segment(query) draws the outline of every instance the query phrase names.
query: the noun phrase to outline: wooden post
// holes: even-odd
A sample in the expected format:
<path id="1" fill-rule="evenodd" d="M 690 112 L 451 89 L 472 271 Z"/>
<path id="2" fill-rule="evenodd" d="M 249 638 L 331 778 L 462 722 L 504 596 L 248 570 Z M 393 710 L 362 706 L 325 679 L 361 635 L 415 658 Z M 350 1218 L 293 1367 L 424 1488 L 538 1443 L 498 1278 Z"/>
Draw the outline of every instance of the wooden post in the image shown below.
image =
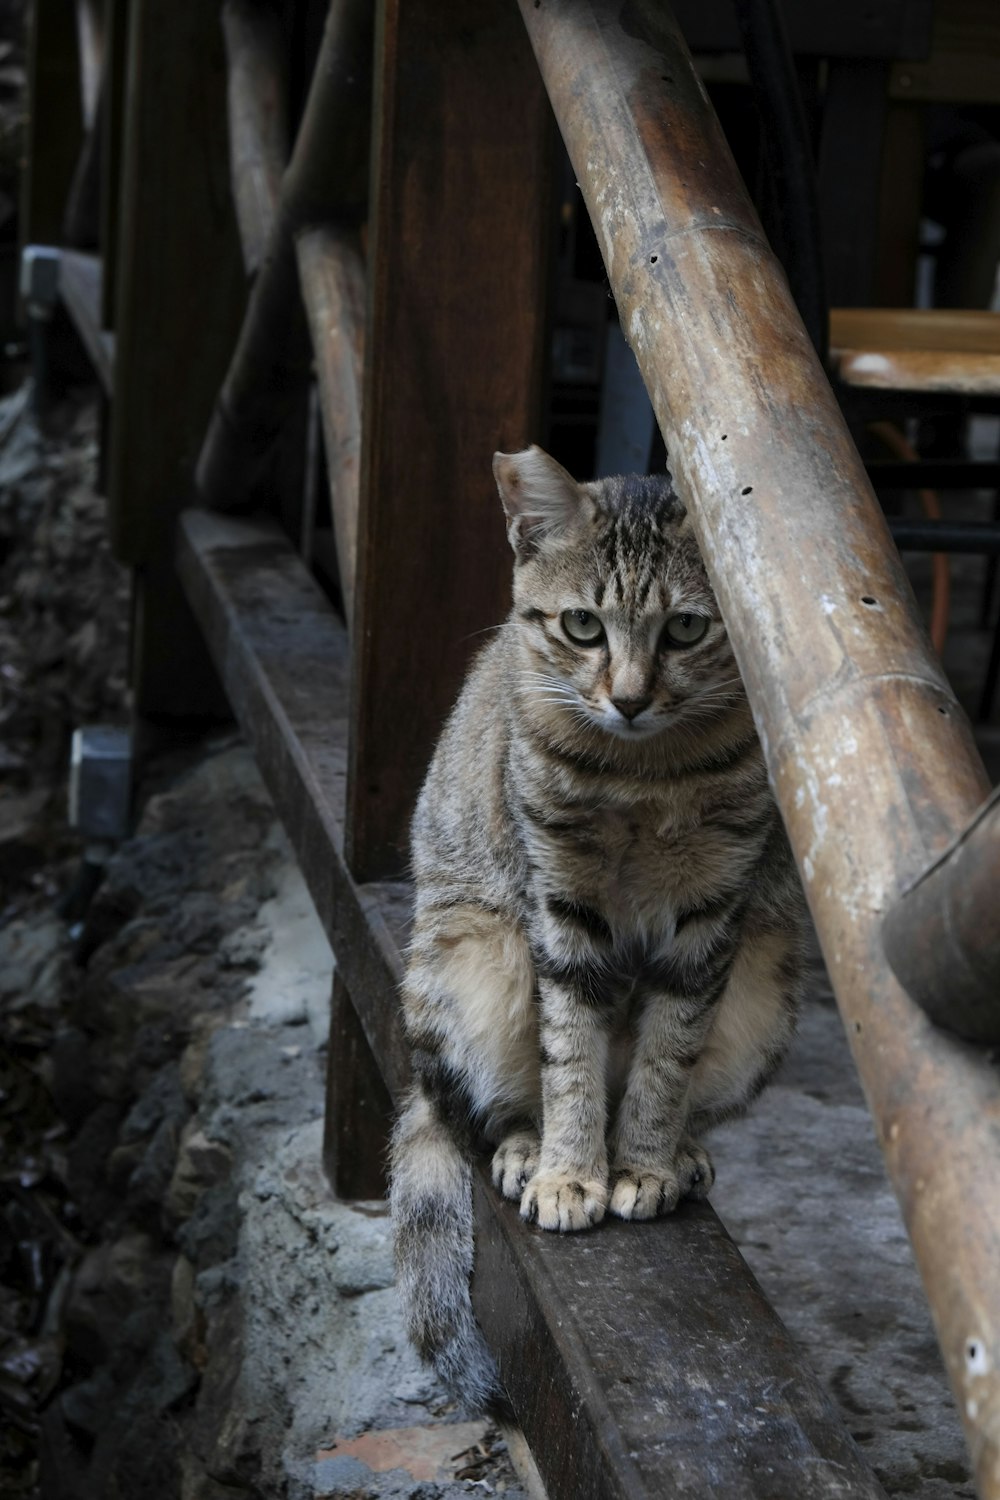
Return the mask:
<path id="1" fill-rule="evenodd" d="M 173 571 L 172 536 L 177 513 L 192 497 L 194 463 L 237 328 L 244 295 L 239 247 L 229 189 L 226 131 L 226 80 L 219 20 L 215 7 L 187 1 L 178 4 L 133 6 L 129 18 L 129 56 L 119 237 L 115 377 L 111 447 L 111 526 L 116 555 L 136 567 L 136 603 L 132 674 L 138 712 L 151 717 L 217 714 L 225 711 L 208 658 Z"/>
<path id="2" fill-rule="evenodd" d="M 25 145 L 26 170 L 23 176 L 20 211 L 20 244 L 31 243 L 56 244 L 62 243 L 63 221 L 68 196 L 84 136 L 75 8 L 65 0 L 36 0 L 31 8 L 28 44 L 28 114 Z"/>
<path id="3" fill-rule="evenodd" d="M 353 620 L 354 690 L 347 835 L 350 861 L 360 880 L 396 873 L 404 867 L 408 821 L 430 752 L 474 650 L 508 612 L 510 559 L 490 471 L 494 449 L 521 447 L 539 435 L 547 245 L 549 143 L 546 100 L 516 15 L 504 0 L 384 0 L 379 9 L 362 468 L 357 594 Z"/>
<path id="4" fill-rule="evenodd" d="M 327 1096 L 324 1126 L 324 1168 L 337 1196 L 349 1199 L 374 1199 L 387 1197 L 387 1144 L 392 1115 L 392 1103 L 343 978 L 338 971 L 334 975 L 327 1070 Z"/>
<path id="5" fill-rule="evenodd" d="M 967 823 L 989 786 L 967 724 L 917 619 L 912 595 L 858 455 L 761 231 L 676 25 L 664 5 L 630 6 L 626 23 L 615 0 L 519 0 L 525 22 L 597 232 L 624 330 L 639 362 L 667 447 L 671 470 L 691 515 L 730 631 L 843 1017 L 926 1288 L 969 1441 L 982 1500 L 1000 1497 L 1000 1194 L 981 1190 L 997 1176 L 998 1082 L 986 1055 L 942 1035 L 899 987 L 882 950 L 882 915 Z"/>
<path id="6" fill-rule="evenodd" d="M 129 11 L 127 0 L 105 0 L 105 68 L 99 127 L 102 132 L 102 167 L 100 245 L 102 268 L 101 327 L 109 331 L 114 325 L 117 276 L 120 188 L 124 141 L 125 93 L 127 68 Z"/>

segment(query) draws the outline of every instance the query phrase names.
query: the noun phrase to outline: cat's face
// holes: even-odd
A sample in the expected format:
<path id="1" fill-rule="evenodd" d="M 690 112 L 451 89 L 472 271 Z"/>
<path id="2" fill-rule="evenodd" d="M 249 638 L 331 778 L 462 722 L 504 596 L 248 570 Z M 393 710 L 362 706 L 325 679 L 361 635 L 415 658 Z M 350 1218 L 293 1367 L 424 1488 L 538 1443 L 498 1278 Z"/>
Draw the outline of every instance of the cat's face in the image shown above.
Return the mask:
<path id="1" fill-rule="evenodd" d="M 682 725 L 694 728 L 743 695 L 738 671 L 694 537 L 686 525 L 684 510 L 665 477 L 628 477 L 578 485 L 540 449 L 517 455 L 499 455 L 494 464 L 516 557 L 514 598 L 524 662 L 521 685 L 525 701 L 556 717 L 565 717 L 626 740 L 644 739 Z"/>

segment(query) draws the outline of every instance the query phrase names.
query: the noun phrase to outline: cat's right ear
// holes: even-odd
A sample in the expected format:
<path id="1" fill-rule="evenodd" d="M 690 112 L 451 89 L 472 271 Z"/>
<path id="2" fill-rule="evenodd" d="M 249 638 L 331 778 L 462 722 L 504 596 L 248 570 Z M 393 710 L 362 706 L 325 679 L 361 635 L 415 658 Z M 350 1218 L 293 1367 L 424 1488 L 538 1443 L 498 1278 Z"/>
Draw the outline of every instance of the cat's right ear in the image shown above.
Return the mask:
<path id="1" fill-rule="evenodd" d="M 519 561 L 523 561 L 535 553 L 545 540 L 572 531 L 579 523 L 583 498 L 581 487 L 563 467 L 535 444 L 527 449 L 513 454 L 495 453 L 493 461 L 493 472 L 507 520 L 508 538 Z"/>

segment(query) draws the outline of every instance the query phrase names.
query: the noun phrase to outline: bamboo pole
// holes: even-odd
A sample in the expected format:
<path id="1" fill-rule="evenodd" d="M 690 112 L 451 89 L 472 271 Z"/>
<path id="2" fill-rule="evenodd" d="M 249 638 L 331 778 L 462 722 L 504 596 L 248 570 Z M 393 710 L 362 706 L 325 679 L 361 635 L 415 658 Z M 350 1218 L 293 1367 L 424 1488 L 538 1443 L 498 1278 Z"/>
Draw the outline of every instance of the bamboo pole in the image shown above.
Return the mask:
<path id="1" fill-rule="evenodd" d="M 987 781 L 966 721 L 918 623 L 911 592 L 858 455 L 760 227 L 676 25 L 665 6 L 648 1 L 623 8 L 613 0 L 518 0 L 543 77 L 595 226 L 625 334 L 636 355 L 727 621 L 847 1030 L 928 1294 L 984 1500 L 1000 1498 L 1000 1192 L 996 1191 L 1000 1092 L 987 1056 L 938 1032 L 892 976 L 882 951 L 881 916 L 965 824 L 987 791 Z"/>
<path id="2" fill-rule="evenodd" d="M 361 453 L 362 380 L 365 315 L 365 273 L 356 235 L 323 226 L 302 232 L 296 239 L 297 262 L 315 358 L 320 397 L 319 402 L 345 618 L 349 625 L 353 618 L 354 581 L 356 576 Z"/>
<path id="3" fill-rule="evenodd" d="M 887 914 L 883 928 L 887 958 L 904 988 L 938 1024 L 970 1040 L 995 1045 L 1000 1044 L 1000 906 L 996 900 L 1000 880 L 1000 789 L 996 789 L 955 842 Z"/>
<path id="4" fill-rule="evenodd" d="M 247 277 L 254 277 L 262 264 L 277 213 L 282 178 L 290 150 L 286 71 L 283 65 L 283 39 L 279 17 L 268 0 L 226 0 L 221 13 L 227 60 L 231 183 Z"/>
<path id="5" fill-rule="evenodd" d="M 275 204 L 266 252 L 252 288 L 244 324 L 203 445 L 197 469 L 197 486 L 206 503 L 220 510 L 247 510 L 266 497 L 273 481 L 272 463 L 280 433 L 310 380 L 313 353 L 308 333 L 331 327 L 326 315 L 333 286 L 338 288 L 343 307 L 354 317 L 360 268 L 356 250 L 348 247 L 366 209 L 372 30 L 371 7 L 362 0 L 333 0 L 296 142 Z M 338 539 L 356 532 L 357 495 L 356 468 L 343 461 L 345 453 L 360 442 L 360 432 L 347 436 L 356 406 L 360 335 L 353 330 L 317 350 L 317 365 L 323 377 L 323 405 L 339 404 L 331 425 L 339 436 L 331 467 L 331 482 L 344 477 L 332 497 Z M 324 243 L 335 248 L 332 266 L 323 265 L 314 239 L 301 256 L 296 241 L 322 227 L 329 233 Z M 339 558 L 345 603 L 353 594 L 353 559 L 348 552 Z M 260 122 L 249 127 L 261 138 Z M 332 422 L 324 413 L 325 433 Z M 309 307 L 308 326 L 302 301 Z"/>

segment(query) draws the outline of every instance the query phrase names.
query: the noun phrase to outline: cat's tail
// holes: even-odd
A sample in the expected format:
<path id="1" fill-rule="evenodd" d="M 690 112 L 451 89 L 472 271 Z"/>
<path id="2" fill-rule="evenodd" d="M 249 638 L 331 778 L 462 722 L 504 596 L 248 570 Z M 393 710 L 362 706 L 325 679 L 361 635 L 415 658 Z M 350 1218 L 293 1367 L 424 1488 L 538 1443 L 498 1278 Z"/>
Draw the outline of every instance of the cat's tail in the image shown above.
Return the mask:
<path id="1" fill-rule="evenodd" d="M 430 1099 L 418 1084 L 404 1105 L 393 1133 L 391 1165 L 391 1202 L 397 1282 L 410 1338 L 423 1358 L 431 1362 L 450 1390 L 471 1411 L 485 1410 L 502 1417 L 510 1411 L 497 1368 L 474 1317 L 469 1289 L 473 1260 L 473 1227 L 471 1165 Z"/>

